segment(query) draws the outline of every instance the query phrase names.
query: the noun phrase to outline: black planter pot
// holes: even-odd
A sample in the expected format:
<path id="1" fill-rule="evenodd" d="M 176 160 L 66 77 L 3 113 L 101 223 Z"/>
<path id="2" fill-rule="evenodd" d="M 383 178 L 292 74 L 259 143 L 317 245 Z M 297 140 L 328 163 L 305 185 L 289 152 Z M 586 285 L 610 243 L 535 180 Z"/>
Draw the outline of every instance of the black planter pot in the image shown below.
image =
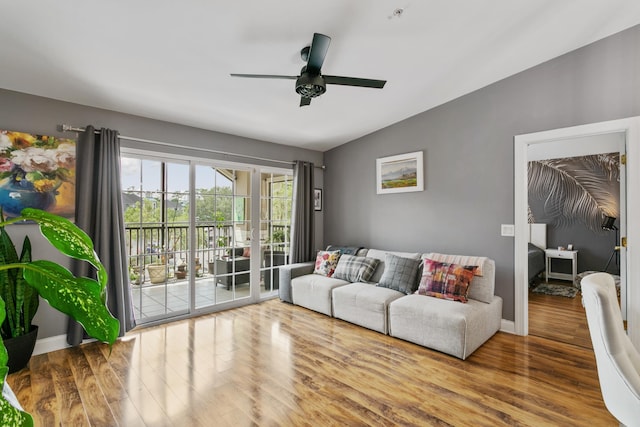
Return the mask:
<path id="1" fill-rule="evenodd" d="M 4 344 L 7 350 L 9 359 L 8 361 L 9 373 L 17 372 L 22 369 L 28 364 L 34 349 L 37 338 L 38 326 L 32 325 L 29 333 L 18 337 L 4 339 Z"/>

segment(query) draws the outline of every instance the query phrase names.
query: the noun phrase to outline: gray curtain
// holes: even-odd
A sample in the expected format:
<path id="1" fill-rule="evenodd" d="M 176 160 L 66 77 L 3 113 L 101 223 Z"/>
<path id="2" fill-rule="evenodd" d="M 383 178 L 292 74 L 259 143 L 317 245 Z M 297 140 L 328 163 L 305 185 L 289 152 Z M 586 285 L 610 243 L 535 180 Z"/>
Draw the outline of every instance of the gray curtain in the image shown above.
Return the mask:
<path id="1" fill-rule="evenodd" d="M 108 274 L 107 295 L 107 305 L 112 314 L 120 321 L 120 337 L 135 326 L 127 265 L 120 172 L 120 142 L 117 131 L 102 128 L 97 134 L 93 126 L 87 126 L 84 133 L 79 138 L 76 154 L 76 202 L 75 223 L 91 237 L 94 243 L 96 252 L 105 266 Z M 78 323 L 70 319 L 68 327 L 67 340 L 70 345 L 78 345 L 84 337 L 84 330 Z M 71 266 L 75 275 L 89 275 L 92 269 L 86 262 L 76 262 Z"/>
<path id="2" fill-rule="evenodd" d="M 310 162 L 296 161 L 294 168 L 294 184 L 293 188 L 294 204 L 292 215 L 291 258 L 292 263 L 303 262 L 309 261 L 315 259 L 316 251 L 314 237 L 314 218 L 315 214 L 314 209 L 314 165 Z"/>

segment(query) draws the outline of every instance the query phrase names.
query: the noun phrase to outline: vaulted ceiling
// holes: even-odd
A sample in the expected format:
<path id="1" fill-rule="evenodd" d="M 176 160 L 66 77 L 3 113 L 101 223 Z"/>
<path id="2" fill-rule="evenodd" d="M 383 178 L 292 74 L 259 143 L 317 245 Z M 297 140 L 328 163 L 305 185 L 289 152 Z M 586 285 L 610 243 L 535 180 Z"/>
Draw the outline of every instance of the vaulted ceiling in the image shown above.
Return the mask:
<path id="1" fill-rule="evenodd" d="M 304 0 L 243 0 L 239 1 L 197 0 L 108 0 L 20 1 L 0 0 L 0 88 L 6 89 L 273 142 L 324 151 L 417 114 L 553 58 L 640 23 L 640 2 L 628 0 L 326 0 L 313 2 Z M 384 90 L 328 85 L 326 93 L 302 108 L 294 88 L 295 80 L 233 78 L 230 73 L 298 75 L 303 65 L 299 50 L 311 43 L 314 31 L 332 37 L 322 72 L 328 74 L 388 80 Z"/>

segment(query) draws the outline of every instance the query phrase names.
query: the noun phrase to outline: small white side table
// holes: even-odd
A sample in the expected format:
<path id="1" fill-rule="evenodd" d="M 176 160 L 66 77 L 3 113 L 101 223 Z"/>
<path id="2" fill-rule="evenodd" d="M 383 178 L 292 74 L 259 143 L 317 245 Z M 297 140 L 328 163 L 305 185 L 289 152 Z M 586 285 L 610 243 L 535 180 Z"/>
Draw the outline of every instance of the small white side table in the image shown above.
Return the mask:
<path id="1" fill-rule="evenodd" d="M 548 283 L 549 278 L 553 278 L 563 280 L 569 280 L 575 282 L 577 274 L 577 262 L 578 250 L 570 250 L 545 249 L 546 272 L 545 276 Z M 572 274 L 554 272 L 551 269 L 551 259 L 561 259 L 570 260 L 572 263 Z"/>

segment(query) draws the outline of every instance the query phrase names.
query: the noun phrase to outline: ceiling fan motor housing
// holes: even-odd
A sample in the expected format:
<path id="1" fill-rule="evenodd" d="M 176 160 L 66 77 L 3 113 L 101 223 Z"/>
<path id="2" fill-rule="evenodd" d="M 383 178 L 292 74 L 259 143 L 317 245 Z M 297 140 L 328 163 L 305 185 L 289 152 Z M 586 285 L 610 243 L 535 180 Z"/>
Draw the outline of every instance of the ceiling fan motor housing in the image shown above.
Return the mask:
<path id="1" fill-rule="evenodd" d="M 303 97 L 308 98 L 313 98 L 322 95 L 326 90 L 325 82 L 321 75 L 310 75 L 309 73 L 303 72 L 300 76 L 296 81 L 296 92 Z"/>

